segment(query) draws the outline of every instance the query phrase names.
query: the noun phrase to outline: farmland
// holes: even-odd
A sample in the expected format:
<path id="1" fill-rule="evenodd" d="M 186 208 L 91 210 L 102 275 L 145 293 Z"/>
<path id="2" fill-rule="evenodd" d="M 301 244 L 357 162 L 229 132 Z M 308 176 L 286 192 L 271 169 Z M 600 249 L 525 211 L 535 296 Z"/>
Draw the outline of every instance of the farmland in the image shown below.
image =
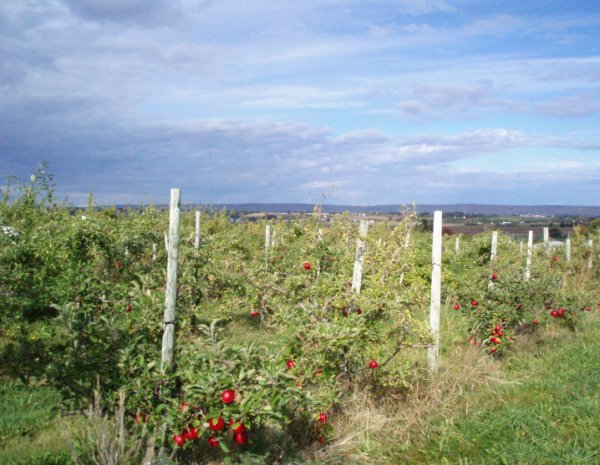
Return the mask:
<path id="1" fill-rule="evenodd" d="M 317 206 L 311 215 L 233 223 L 228 212 L 202 212 L 197 230 L 194 211 L 181 215 L 175 320 L 164 320 L 167 249 L 171 242 L 168 213 L 150 206 L 135 211 L 91 208 L 78 212 L 55 204 L 50 181 L 42 176 L 26 184 L 16 184 L 17 196 L 5 195 L 0 208 L 1 224 L 11 229 L 0 237 L 2 320 L 0 338 L 3 384 L 0 402 L 3 428 L 2 449 L 6 463 L 94 463 L 94 457 L 111 454 L 120 463 L 284 463 L 506 463 L 519 456 L 520 463 L 594 463 L 598 442 L 597 343 L 593 335 L 598 328 L 600 273 L 593 247 L 600 239 L 597 232 L 576 227 L 570 230 L 571 258 L 562 250 L 534 249 L 529 279 L 525 279 L 526 256 L 512 236 L 500 233 L 495 258 L 491 258 L 489 232 L 463 238 L 457 251 L 454 237 L 445 236 L 442 243 L 442 298 L 441 365 L 435 373 L 428 369 L 426 353 L 433 341 L 428 323 L 431 279 L 431 231 L 411 212 L 391 220 L 374 216 L 366 237 L 361 287 L 351 288 L 359 230 L 356 219 L 345 213 L 326 218 Z M 544 452 L 540 455 L 502 442 L 495 432 L 514 428 L 514 441 L 532 436 Z M 173 368 L 160 362 L 164 328 L 174 325 L 176 337 Z M 534 422 L 544 420 L 519 412 L 542 411 L 564 439 L 548 444 L 551 434 Z M 52 428 L 63 431 L 58 441 L 50 441 Z M 561 386 L 578 382 L 579 389 L 563 392 Z M 500 396 L 503 409 L 489 403 Z M 573 407 L 565 414 L 561 404 Z"/>

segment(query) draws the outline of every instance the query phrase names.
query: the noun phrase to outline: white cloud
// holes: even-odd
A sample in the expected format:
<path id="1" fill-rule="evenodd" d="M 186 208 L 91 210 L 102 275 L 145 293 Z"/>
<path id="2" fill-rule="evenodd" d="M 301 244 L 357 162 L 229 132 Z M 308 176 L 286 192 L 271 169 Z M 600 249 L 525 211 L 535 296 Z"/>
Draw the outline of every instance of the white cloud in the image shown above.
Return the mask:
<path id="1" fill-rule="evenodd" d="M 569 181 L 589 182 L 585 169 L 598 172 L 588 161 L 599 151 L 596 116 L 600 110 L 600 50 L 593 38 L 599 15 L 575 13 L 563 14 L 532 9 L 532 14 L 504 15 L 492 5 L 482 15 L 467 2 L 415 0 L 306 0 L 301 2 L 158 0 L 22 2 L 13 0 L 0 3 L 0 171 L 18 174 L 32 169 L 42 159 L 49 159 L 66 192 L 100 191 L 101 198 L 154 195 L 177 183 L 201 200 L 269 200 L 276 195 L 298 200 L 335 181 L 337 197 L 379 202 L 429 197 L 435 184 L 478 196 L 462 186 L 470 182 L 461 165 L 473 165 L 517 190 L 522 189 L 501 170 L 492 170 L 493 159 L 518 152 L 524 157 L 517 161 L 520 182 L 526 183 L 545 171 L 534 163 L 543 149 L 559 155 L 556 169 L 570 172 Z M 581 167 L 559 164 L 584 151 Z M 484 191 L 489 184 L 470 181 Z"/>
<path id="2" fill-rule="evenodd" d="M 559 97 L 549 102 L 545 102 L 537 104 L 535 109 L 539 114 L 543 115 L 563 117 L 585 117 L 593 115 L 600 112 L 600 98 L 587 94 L 589 95 L 572 95 Z"/>

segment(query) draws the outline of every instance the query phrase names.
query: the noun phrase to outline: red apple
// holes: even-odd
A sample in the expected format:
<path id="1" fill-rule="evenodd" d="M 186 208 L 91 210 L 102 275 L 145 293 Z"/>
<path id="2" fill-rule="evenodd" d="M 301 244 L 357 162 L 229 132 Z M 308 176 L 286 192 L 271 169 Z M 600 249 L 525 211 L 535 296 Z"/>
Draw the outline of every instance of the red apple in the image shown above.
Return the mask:
<path id="1" fill-rule="evenodd" d="M 553 309 L 550 313 L 551 316 L 555 318 L 558 317 L 559 314 L 558 311 L 554 310 Z"/>
<path id="2" fill-rule="evenodd" d="M 259 312 L 257 310 L 253 310 L 252 312 L 251 310 L 250 316 L 253 317 L 257 317 L 259 316 Z"/>
<path id="3" fill-rule="evenodd" d="M 558 310 L 558 314 L 560 317 L 564 317 L 565 313 L 565 309 L 563 308 L 559 308 Z"/>
<path id="4" fill-rule="evenodd" d="M 179 412 L 182 412 L 187 411 L 187 410 L 189 406 L 187 403 L 183 402 L 182 402 L 178 409 Z"/>
<path id="5" fill-rule="evenodd" d="M 375 360 L 371 360 L 369 363 L 369 368 L 374 369 L 378 368 L 378 362 Z"/>
<path id="6" fill-rule="evenodd" d="M 558 259 L 558 257 L 557 256 L 553 256 L 552 260 L 555 261 L 559 260 Z"/>
<path id="7" fill-rule="evenodd" d="M 208 424 L 209 422 L 209 428 L 214 431 L 219 431 L 223 429 L 225 425 L 225 420 L 221 417 L 217 418 L 219 419 L 209 419 Z"/>
<path id="8" fill-rule="evenodd" d="M 459 305 L 458 303 L 454 305 L 454 309 L 457 310 L 461 309 L 460 308 L 460 303 Z"/>
<path id="9" fill-rule="evenodd" d="M 177 446 L 182 447 L 184 444 L 186 440 L 184 436 L 178 434 L 173 436 L 173 439 Z"/>
<path id="10" fill-rule="evenodd" d="M 491 279 L 493 281 L 497 280 L 497 274 L 493 273 L 495 274 L 492 274 Z"/>
<path id="11" fill-rule="evenodd" d="M 235 433 L 247 430 L 243 422 L 241 421 L 236 421 L 232 418 L 229 422 L 230 429 Z"/>
<path id="12" fill-rule="evenodd" d="M 327 420 L 328 418 L 326 413 L 323 412 L 319 414 L 319 422 L 323 423 L 327 422 Z"/>
<path id="13" fill-rule="evenodd" d="M 221 399 L 224 404 L 230 404 L 234 402 L 235 398 L 235 393 L 233 390 L 227 389 L 222 392 L 222 394 Z"/>
<path id="14" fill-rule="evenodd" d="M 476 300 L 472 300 L 471 302 L 471 306 L 473 307 L 477 307 L 478 303 Z"/>
<path id="15" fill-rule="evenodd" d="M 213 437 L 209 437 L 207 441 L 207 442 L 210 448 L 211 447 L 215 448 L 219 446 L 219 440 Z"/>
<path id="16" fill-rule="evenodd" d="M 534 325 L 537 325 L 539 323 L 537 319 L 534 319 L 533 322 Z"/>
<path id="17" fill-rule="evenodd" d="M 294 368 L 296 365 L 294 360 L 292 359 L 291 359 L 286 362 L 286 365 L 289 370 L 290 369 Z"/>
<path id="18" fill-rule="evenodd" d="M 196 428 L 192 427 L 188 427 L 182 434 L 185 438 L 186 439 L 190 441 L 194 440 L 198 438 L 198 432 Z"/>
<path id="19" fill-rule="evenodd" d="M 238 444 L 243 445 L 247 443 L 248 439 L 248 433 L 246 430 L 242 430 L 234 433 L 234 441 Z"/>
<path id="20" fill-rule="evenodd" d="M 309 262 L 307 261 L 305 261 L 304 264 L 304 269 L 308 271 L 309 270 L 311 270 L 311 266 Z"/>

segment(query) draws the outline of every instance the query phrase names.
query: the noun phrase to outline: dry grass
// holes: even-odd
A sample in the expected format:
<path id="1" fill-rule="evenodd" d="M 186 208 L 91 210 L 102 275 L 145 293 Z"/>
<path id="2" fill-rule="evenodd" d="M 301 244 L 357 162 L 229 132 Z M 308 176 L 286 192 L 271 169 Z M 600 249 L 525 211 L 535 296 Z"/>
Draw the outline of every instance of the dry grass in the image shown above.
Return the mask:
<path id="1" fill-rule="evenodd" d="M 74 465 L 131 465 L 135 464 L 150 465 L 157 463 L 157 459 L 151 438 L 144 424 L 141 431 L 137 431 L 133 434 L 127 432 L 125 421 L 125 393 L 120 390 L 118 406 L 113 416 L 102 411 L 100 394 L 96 393 L 93 404 L 89 407 L 85 418 L 63 431 L 63 437 L 69 447 Z"/>
<path id="2" fill-rule="evenodd" d="M 406 448 L 426 443 L 429 438 L 432 418 L 441 416 L 450 422 L 460 414 L 469 412 L 468 394 L 482 387 L 505 382 L 500 374 L 500 364 L 478 349 L 470 346 L 457 348 L 452 359 L 443 360 L 438 372 L 434 376 L 424 377 L 413 383 L 402 399 L 374 399 L 367 390 L 357 391 L 336 417 L 333 424 L 337 438 L 327 447 L 315 453 L 316 463 L 328 464 L 403 463 Z"/>

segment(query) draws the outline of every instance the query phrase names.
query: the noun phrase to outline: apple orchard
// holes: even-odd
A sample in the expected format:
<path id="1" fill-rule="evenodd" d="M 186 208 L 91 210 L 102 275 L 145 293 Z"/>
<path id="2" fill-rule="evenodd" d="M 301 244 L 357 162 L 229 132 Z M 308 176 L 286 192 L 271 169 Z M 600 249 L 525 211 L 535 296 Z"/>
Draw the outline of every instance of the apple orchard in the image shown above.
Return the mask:
<path id="1" fill-rule="evenodd" d="M 41 173 L 31 184 L 17 183 L 17 196 L 4 195 L 0 208 L 0 223 L 15 232 L 0 234 L 0 292 L 2 296 L 2 365 L 7 375 L 60 388 L 64 410 L 81 413 L 99 393 L 106 411 L 113 411 L 121 397 L 125 410 L 124 425 L 131 437 L 145 435 L 157 454 L 164 453 L 183 463 L 203 455 L 241 456 L 266 443 L 274 454 L 282 447 L 325 447 L 336 439 L 334 420 L 353 391 L 362 390 L 375 399 L 400 399 L 409 385 L 418 380 L 425 383 L 432 375 L 427 364 L 427 350 L 436 343 L 429 324 L 432 271 L 432 234 L 419 228 L 413 214 L 407 213 L 398 224 L 374 223 L 360 236 L 357 221 L 345 213 L 326 223 L 318 208 L 307 219 L 294 221 L 279 220 L 232 223 L 227 212 L 202 211 L 197 219 L 194 211 L 181 213 L 177 238 L 169 233 L 169 213 L 150 206 L 136 210 L 98 209 L 79 211 L 54 203 L 52 185 Z M 516 241 L 500 233 L 493 258 L 490 247 L 491 232 L 463 238 L 457 251 L 454 237 L 444 236 L 441 241 L 441 313 L 455 315 L 454 344 L 473 344 L 488 357 L 502 358 L 514 350 L 515 341 L 557 324 L 575 330 L 590 313 L 599 311 L 599 273 L 588 240 L 598 245 L 598 238 L 577 229 L 570 239 L 571 255 L 568 260 L 563 249 L 536 248 L 527 256 Z M 177 258 L 176 285 L 168 296 L 168 261 Z M 165 363 L 164 340 L 166 331 L 173 335 L 172 362 Z M 450 329 L 443 327 L 440 333 L 440 364 L 450 348 L 444 337 Z M 362 244 L 359 287 L 353 286 L 358 244 Z M 167 299 L 173 298 L 173 314 L 166 318 Z"/>

